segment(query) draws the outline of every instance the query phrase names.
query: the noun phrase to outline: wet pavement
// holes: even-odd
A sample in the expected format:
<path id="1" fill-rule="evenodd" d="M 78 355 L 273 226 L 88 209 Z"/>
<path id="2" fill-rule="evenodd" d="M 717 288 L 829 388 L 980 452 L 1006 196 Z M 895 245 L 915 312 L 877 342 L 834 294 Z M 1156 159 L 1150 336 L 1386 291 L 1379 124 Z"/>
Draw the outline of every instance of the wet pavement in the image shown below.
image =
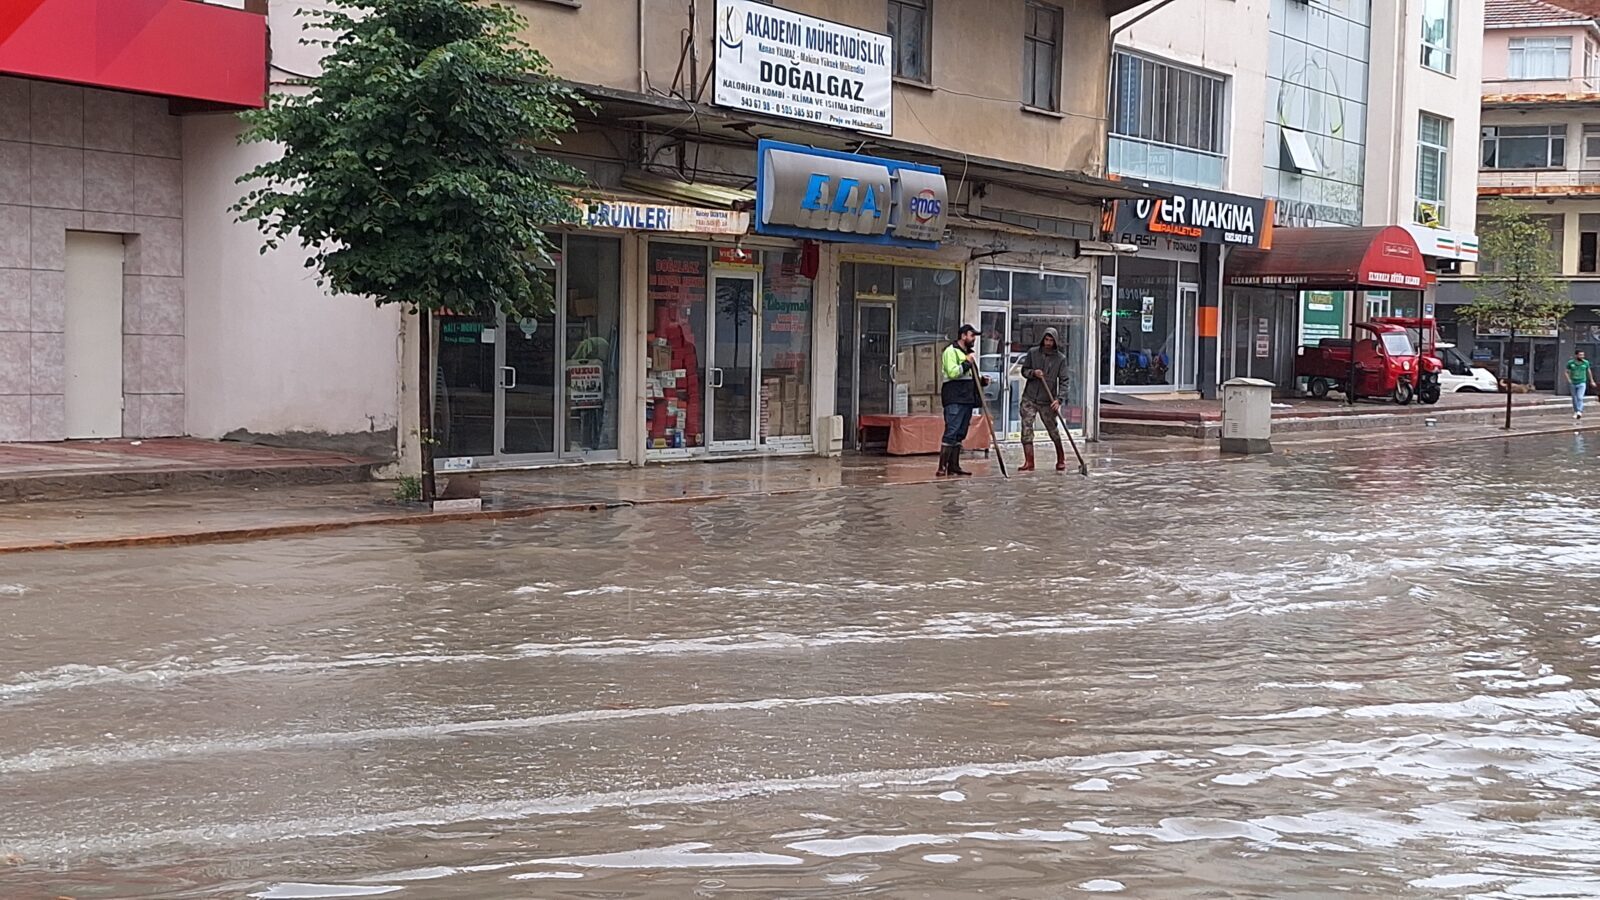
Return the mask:
<path id="1" fill-rule="evenodd" d="M 1328 447 L 1205 466 L 1189 454 L 1084 478 L 1055 477 L 815 491 L 456 524 L 392 526 L 253 543 L 0 557 L 0 897 L 553 897 L 1321 897 L 1600 896 L 1599 523 L 1588 513 L 1600 436 L 1572 433 L 1427 447 Z"/>

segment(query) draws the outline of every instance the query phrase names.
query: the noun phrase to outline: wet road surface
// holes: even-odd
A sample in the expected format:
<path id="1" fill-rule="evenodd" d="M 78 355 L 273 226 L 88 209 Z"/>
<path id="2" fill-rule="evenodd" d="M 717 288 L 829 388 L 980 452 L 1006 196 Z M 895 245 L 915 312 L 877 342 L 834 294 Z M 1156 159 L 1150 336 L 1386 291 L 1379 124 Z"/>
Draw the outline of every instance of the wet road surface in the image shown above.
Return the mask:
<path id="1" fill-rule="evenodd" d="M 32 555 L 0 559 L 0 897 L 442 897 L 1055 897 L 1600 896 L 1600 579 L 1600 520 L 1592 516 L 1597 438 L 1573 435 L 1372 453 L 1319 452 L 1227 463 L 1179 463 L 1081 479 L 1055 476 L 829 492 L 204 547 Z"/>

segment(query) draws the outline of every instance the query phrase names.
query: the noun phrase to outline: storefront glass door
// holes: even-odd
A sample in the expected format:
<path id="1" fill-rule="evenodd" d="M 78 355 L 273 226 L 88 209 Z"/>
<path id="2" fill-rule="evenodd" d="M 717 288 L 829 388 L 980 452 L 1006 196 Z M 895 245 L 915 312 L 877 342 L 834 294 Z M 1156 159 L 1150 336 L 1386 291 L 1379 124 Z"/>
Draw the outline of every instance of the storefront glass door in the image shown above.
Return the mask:
<path id="1" fill-rule="evenodd" d="M 435 319 L 437 365 L 433 409 L 437 458 L 471 460 L 495 455 L 498 448 L 497 435 L 500 374 L 498 336 L 499 316 L 491 314 L 483 316 L 439 315 Z"/>
<path id="2" fill-rule="evenodd" d="M 1013 377 L 1014 364 L 1020 353 L 1015 351 L 1011 340 L 1010 307 L 997 305 L 983 305 L 980 311 L 979 367 L 981 373 L 990 379 L 990 385 L 983 390 L 989 411 L 996 417 L 996 432 L 1010 440 L 1020 439 L 1020 397 L 1022 384 L 1020 374 Z"/>
<path id="3" fill-rule="evenodd" d="M 1199 290 L 1197 285 L 1183 284 L 1179 286 L 1179 336 L 1174 349 L 1177 365 L 1177 389 L 1187 391 L 1197 390 L 1198 345 L 1193 335 L 1197 325 Z"/>
<path id="4" fill-rule="evenodd" d="M 506 457 L 548 455 L 555 452 L 557 424 L 556 411 L 557 403 L 555 357 L 556 318 L 552 313 L 532 319 L 500 318 L 496 345 L 499 351 L 498 388 L 502 398 L 500 455 Z"/>
<path id="5" fill-rule="evenodd" d="M 856 332 L 859 336 L 854 370 L 859 374 L 855 416 L 897 413 L 894 407 L 895 384 L 898 376 L 895 349 L 894 308 L 893 304 L 873 302 L 858 302 L 857 307 L 857 323 Z"/>
<path id="6" fill-rule="evenodd" d="M 713 449 L 753 449 L 757 443 L 757 417 L 759 402 L 756 362 L 759 358 L 757 316 L 759 305 L 759 273 L 753 272 L 717 272 L 713 278 L 714 305 L 710 337 L 713 350 L 707 374 Z"/>

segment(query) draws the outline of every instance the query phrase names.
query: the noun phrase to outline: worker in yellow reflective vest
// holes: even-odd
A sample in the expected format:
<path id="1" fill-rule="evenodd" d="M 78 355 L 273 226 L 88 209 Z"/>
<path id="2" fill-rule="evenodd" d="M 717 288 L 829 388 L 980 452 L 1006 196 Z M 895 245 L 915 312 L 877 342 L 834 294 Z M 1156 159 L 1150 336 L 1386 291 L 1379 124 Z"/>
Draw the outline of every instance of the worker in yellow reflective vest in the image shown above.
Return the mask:
<path id="1" fill-rule="evenodd" d="M 966 476 L 972 474 L 961 468 L 959 463 L 962 446 L 971 423 L 972 412 L 983 404 L 979 392 L 982 386 L 988 386 L 989 380 L 980 374 L 975 353 L 978 332 L 971 324 L 965 324 L 960 327 L 956 340 L 945 349 L 941 361 L 941 371 L 944 383 L 941 388 L 941 401 L 945 422 L 938 476 Z"/>

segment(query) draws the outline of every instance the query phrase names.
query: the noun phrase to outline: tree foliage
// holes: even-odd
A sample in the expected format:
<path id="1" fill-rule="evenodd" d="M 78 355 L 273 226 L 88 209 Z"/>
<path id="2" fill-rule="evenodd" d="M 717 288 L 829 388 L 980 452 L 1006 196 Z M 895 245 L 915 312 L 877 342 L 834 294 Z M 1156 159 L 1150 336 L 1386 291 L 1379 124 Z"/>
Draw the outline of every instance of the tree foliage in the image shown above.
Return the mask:
<path id="1" fill-rule="evenodd" d="M 1515 333 L 1553 325 L 1569 312 L 1572 306 L 1566 286 L 1560 276 L 1560 261 L 1557 251 L 1550 246 L 1550 233 L 1542 222 L 1529 214 L 1516 201 L 1500 198 L 1484 206 L 1479 222 L 1480 255 L 1495 271 L 1479 274 L 1473 302 L 1462 309 L 1461 314 L 1480 325 L 1505 329 Z"/>
<path id="2" fill-rule="evenodd" d="M 254 221 L 266 236 L 264 250 L 300 241 L 312 252 L 307 263 L 325 288 L 421 310 L 492 311 L 528 316 L 548 308 L 550 289 L 538 270 L 552 261 L 543 227 L 577 218 L 568 187 L 582 181 L 582 174 L 541 151 L 572 129 L 575 94 L 550 76 L 547 59 L 518 39 L 523 19 L 508 7 L 465 0 L 330 0 L 330 9 L 301 12 L 333 37 L 304 42 L 326 48 L 320 76 L 297 82 L 298 90 L 276 94 L 266 109 L 247 113 L 243 141 L 282 144 L 284 154 L 238 179 L 253 186 L 234 209 L 244 221 Z"/>

